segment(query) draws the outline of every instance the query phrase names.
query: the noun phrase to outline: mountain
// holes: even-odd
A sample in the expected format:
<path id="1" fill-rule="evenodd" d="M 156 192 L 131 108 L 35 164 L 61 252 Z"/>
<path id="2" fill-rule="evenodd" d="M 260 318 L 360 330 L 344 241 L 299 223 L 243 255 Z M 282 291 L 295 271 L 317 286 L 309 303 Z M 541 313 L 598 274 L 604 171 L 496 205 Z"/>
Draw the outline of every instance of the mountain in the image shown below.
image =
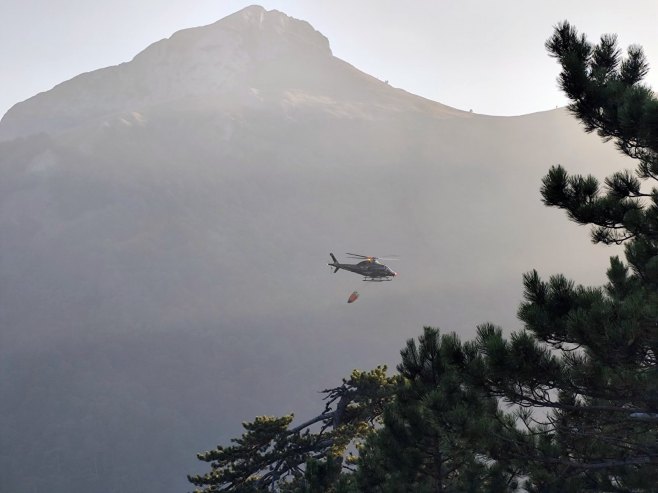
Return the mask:
<path id="1" fill-rule="evenodd" d="M 585 133 L 563 109 L 517 117 L 491 117 L 460 111 L 389 86 L 333 56 L 327 39 L 305 22 L 254 5 L 208 26 L 183 30 L 146 48 L 130 62 L 80 75 L 13 107 L 0 121 L 0 442 L 0 491 L 67 492 L 168 492 L 189 490 L 184 475 L 202 469 L 194 455 L 240 433 L 240 423 L 256 415 L 295 412 L 300 419 L 320 409 L 319 390 L 336 385 L 353 369 L 396 364 L 399 349 L 426 324 L 471 337 L 478 323 L 490 321 L 515 330 L 522 274 L 535 267 L 543 274 L 562 272 L 582 283 L 601 284 L 608 257 L 617 251 L 589 244 L 588 232 L 540 203 L 541 178 L 552 164 L 601 176 L 626 164 L 614 148 Z M 374 255 L 398 254 L 402 258 L 392 267 L 401 274 L 390 283 L 365 283 L 349 272 L 329 273 L 330 250 L 343 260 L 345 251 Z M 358 302 L 347 305 L 346 299 L 355 288 L 361 292 Z"/>
<path id="2" fill-rule="evenodd" d="M 80 75 L 13 107 L 4 117 L 0 125 L 0 140 L 7 140 L 40 132 L 57 132 L 82 126 L 110 125 L 125 120 L 132 123 L 136 111 L 150 112 L 205 108 L 222 112 L 267 104 L 286 105 L 291 113 L 310 104 L 323 106 L 327 111 L 355 117 L 368 115 L 373 118 L 383 113 L 412 110 L 426 101 L 392 89 L 380 81 L 363 73 L 332 55 L 327 39 L 305 22 L 296 20 L 276 11 L 268 12 L 254 5 L 208 26 L 179 31 L 170 38 L 154 43 L 127 63 Z M 434 104 L 434 110 L 453 115 L 458 112 L 447 107 Z"/>

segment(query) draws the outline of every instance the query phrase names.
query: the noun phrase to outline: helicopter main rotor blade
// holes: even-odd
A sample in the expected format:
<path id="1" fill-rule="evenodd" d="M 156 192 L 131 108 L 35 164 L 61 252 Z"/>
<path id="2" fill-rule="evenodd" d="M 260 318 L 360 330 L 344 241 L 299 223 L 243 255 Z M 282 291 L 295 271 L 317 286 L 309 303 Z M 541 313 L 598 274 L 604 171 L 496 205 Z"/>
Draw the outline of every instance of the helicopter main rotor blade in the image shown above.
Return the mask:
<path id="1" fill-rule="evenodd" d="M 376 257 L 362 255 L 358 254 L 350 253 L 349 252 L 345 254 L 348 255 L 358 258 L 368 259 L 369 258 L 374 258 Z"/>
<path id="2" fill-rule="evenodd" d="M 399 260 L 399 256 L 393 254 L 385 257 L 367 256 L 358 254 L 350 253 L 346 253 L 346 255 L 349 255 L 355 258 L 358 258 L 374 260 Z"/>

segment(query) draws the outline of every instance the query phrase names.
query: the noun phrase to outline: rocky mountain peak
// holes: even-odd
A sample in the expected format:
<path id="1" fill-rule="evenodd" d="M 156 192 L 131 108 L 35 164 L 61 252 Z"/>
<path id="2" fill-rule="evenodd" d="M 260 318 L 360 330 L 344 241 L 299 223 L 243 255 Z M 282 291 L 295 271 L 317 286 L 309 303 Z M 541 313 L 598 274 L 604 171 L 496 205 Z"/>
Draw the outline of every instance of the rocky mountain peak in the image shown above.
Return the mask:
<path id="1" fill-rule="evenodd" d="M 301 60 L 312 60 L 315 65 L 333 58 L 327 38 L 313 28 L 309 23 L 292 18 L 281 12 L 253 5 L 209 25 L 181 30 L 151 45 L 138 54 L 129 62 L 79 75 L 12 107 L 0 122 L 0 141 L 41 132 L 61 131 L 92 121 L 102 122 L 108 116 L 139 111 L 143 108 L 170 104 L 183 99 L 207 97 L 233 99 L 235 91 L 249 91 L 271 80 L 271 73 L 277 68 L 276 76 L 281 83 L 281 73 L 290 74 L 286 80 L 295 78 Z"/>
<path id="2" fill-rule="evenodd" d="M 308 22 L 295 19 L 275 10 L 267 11 L 262 7 L 253 5 L 209 25 L 181 30 L 175 33 L 169 38 L 155 43 L 136 56 L 134 60 L 147 63 L 157 63 L 163 58 L 169 57 L 183 61 L 183 57 L 191 57 L 196 63 L 208 61 L 212 58 L 230 62 L 230 56 L 247 56 L 257 61 L 284 51 L 310 51 L 319 56 L 331 56 L 328 39 L 313 28 Z"/>

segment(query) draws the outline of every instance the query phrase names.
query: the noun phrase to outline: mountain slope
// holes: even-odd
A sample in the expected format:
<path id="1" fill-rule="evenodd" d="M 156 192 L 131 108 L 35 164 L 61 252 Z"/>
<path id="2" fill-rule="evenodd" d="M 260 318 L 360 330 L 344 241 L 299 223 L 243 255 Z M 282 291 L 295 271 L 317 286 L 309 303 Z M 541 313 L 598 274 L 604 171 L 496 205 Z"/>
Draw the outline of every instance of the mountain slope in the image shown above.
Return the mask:
<path id="1" fill-rule="evenodd" d="M 462 112 L 391 87 L 332 56 L 326 39 L 306 23 L 252 6 L 209 26 L 185 30 L 154 44 L 125 64 L 81 75 L 12 108 L 0 122 L 0 395 L 0 439 L 12 453 L 0 455 L 0 491 L 185 491 L 185 475 L 197 467 L 194 454 L 239 433 L 239 422 L 257 415 L 295 412 L 301 418 L 319 408 L 316 391 L 339 382 L 353 367 L 368 368 L 383 362 L 393 365 L 405 340 L 418 334 L 424 324 L 471 336 L 477 323 L 492 321 L 514 327 L 522 273 L 535 267 L 545 273 L 564 272 L 582 282 L 601 283 L 609 250 L 587 244 L 587 232 L 540 204 L 540 179 L 551 165 L 561 163 L 573 171 L 607 172 L 597 166 L 620 167 L 624 162 L 612 147 L 583 132 L 563 110 L 503 119 Z M 394 268 L 401 275 L 390 283 L 366 284 L 350 273 L 329 274 L 329 251 L 402 256 Z M 346 305 L 347 295 L 357 287 L 362 294 L 357 303 Z"/>
<path id="2" fill-rule="evenodd" d="M 198 104 L 203 107 L 256 106 L 265 102 L 288 105 L 293 108 L 309 103 L 320 103 L 329 111 L 341 112 L 346 115 L 401 110 L 400 106 L 421 105 L 424 100 L 393 89 L 332 56 L 327 39 L 305 22 L 296 20 L 276 11 L 267 12 L 262 7 L 252 6 L 206 27 L 182 30 L 167 39 L 156 42 L 140 53 L 130 62 L 80 75 L 13 107 L 0 122 L 0 141 L 40 132 L 57 132 L 82 125 L 101 125 L 133 113 L 164 106 Z M 431 107 L 452 114 L 458 112 L 434 103 Z"/>

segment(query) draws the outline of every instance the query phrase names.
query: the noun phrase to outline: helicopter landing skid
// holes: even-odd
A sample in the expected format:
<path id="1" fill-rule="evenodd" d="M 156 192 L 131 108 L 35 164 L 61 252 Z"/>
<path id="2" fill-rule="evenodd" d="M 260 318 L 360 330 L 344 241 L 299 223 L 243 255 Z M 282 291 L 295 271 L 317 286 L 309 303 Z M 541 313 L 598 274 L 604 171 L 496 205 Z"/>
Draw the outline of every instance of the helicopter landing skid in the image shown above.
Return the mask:
<path id="1" fill-rule="evenodd" d="M 365 278 L 361 280 L 365 282 L 381 282 L 390 281 L 393 279 L 389 278 Z"/>

